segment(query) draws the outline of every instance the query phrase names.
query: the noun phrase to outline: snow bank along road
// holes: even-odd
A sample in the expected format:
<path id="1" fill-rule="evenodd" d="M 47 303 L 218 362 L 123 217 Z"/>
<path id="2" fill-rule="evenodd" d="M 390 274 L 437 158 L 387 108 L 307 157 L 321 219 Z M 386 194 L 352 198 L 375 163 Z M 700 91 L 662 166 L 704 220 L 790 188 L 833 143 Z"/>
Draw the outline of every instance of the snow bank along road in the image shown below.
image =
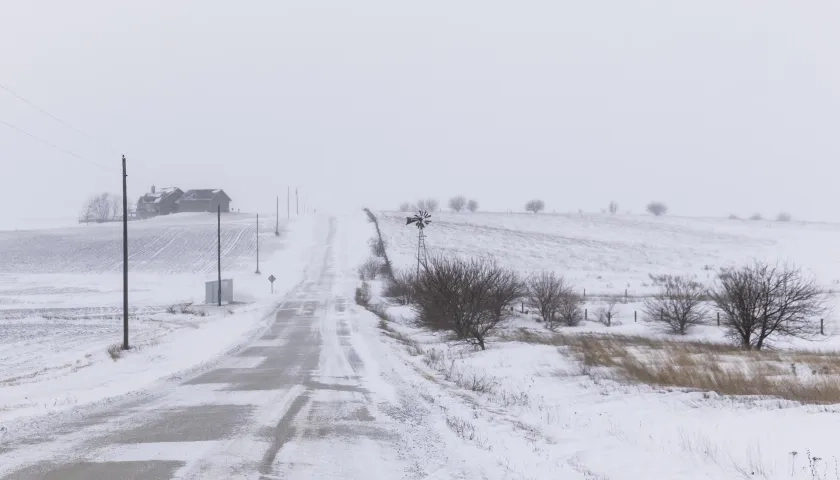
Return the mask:
<path id="1" fill-rule="evenodd" d="M 430 422 L 423 420 L 424 411 L 413 404 L 415 396 L 390 364 L 386 372 L 379 369 L 392 353 L 379 341 L 373 316 L 357 310 L 350 299 L 356 283 L 353 273 L 359 255 L 362 259 L 370 226 L 350 221 L 347 228 L 336 218 L 320 218 L 316 223 L 324 233 L 322 242 L 311 249 L 312 256 L 302 282 L 287 295 L 270 327 L 255 341 L 197 376 L 173 381 L 143 395 L 87 412 L 80 419 L 48 421 L 12 444 L 0 445 L 0 478 L 12 480 L 155 479 L 394 478 L 426 478 L 428 465 L 446 466 L 447 478 L 481 478 L 473 473 L 451 466 L 464 463 L 453 458 Z"/>

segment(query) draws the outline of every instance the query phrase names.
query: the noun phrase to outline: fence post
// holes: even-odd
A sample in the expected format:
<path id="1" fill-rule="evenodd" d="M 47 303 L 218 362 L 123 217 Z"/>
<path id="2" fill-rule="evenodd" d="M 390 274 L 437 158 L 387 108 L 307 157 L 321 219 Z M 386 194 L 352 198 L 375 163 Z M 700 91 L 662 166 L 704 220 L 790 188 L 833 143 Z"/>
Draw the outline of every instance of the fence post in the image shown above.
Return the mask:
<path id="1" fill-rule="evenodd" d="M 521 302 L 521 312 L 523 315 L 525 311 L 524 308 L 524 302 Z"/>
<path id="2" fill-rule="evenodd" d="M 720 324 L 720 312 L 717 312 L 717 325 L 719 328 Z"/>
<path id="3" fill-rule="evenodd" d="M 586 290 L 584 287 L 583 292 L 583 296 L 585 300 L 586 297 Z"/>
<path id="4" fill-rule="evenodd" d="M 588 320 L 588 309 L 585 309 L 585 316 L 584 314 L 585 320 Z"/>
<path id="5" fill-rule="evenodd" d="M 637 321 L 637 311 L 634 310 L 634 323 L 638 322 Z"/>
<path id="6" fill-rule="evenodd" d="M 628 301 L 628 291 L 629 290 L 625 289 L 625 302 Z"/>
<path id="7" fill-rule="evenodd" d="M 824 319 L 821 319 L 820 322 L 820 334 L 823 335 L 824 335 Z"/>

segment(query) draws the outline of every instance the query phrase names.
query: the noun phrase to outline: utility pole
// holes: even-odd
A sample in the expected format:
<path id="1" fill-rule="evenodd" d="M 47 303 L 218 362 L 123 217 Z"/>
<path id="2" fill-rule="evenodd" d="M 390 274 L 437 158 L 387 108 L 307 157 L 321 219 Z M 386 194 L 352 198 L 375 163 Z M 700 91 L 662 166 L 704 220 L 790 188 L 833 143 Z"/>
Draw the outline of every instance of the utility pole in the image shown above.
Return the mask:
<path id="1" fill-rule="evenodd" d="M 296 186 L 296 215 L 299 215 L 299 198 L 298 189 Z"/>
<path id="2" fill-rule="evenodd" d="M 218 207 L 217 218 L 217 256 L 218 278 L 218 306 L 221 307 L 222 305 L 222 295 L 221 272 L 221 235 L 220 231 L 221 217 L 221 206 L 219 203 Z"/>
<path id="3" fill-rule="evenodd" d="M 259 214 L 257 214 L 256 235 L 256 259 L 257 265 L 255 274 L 260 274 L 259 265 Z"/>
<path id="4" fill-rule="evenodd" d="M 276 223 L 275 236 L 279 236 L 279 196 L 277 196 L 276 201 Z"/>
<path id="5" fill-rule="evenodd" d="M 124 263 L 123 268 L 123 319 L 124 335 L 122 350 L 129 350 L 128 299 L 128 240 L 127 235 L 128 231 L 127 226 L 128 219 L 127 212 L 127 184 L 126 159 L 124 155 L 122 157 L 122 172 L 123 202 L 123 259 Z"/>

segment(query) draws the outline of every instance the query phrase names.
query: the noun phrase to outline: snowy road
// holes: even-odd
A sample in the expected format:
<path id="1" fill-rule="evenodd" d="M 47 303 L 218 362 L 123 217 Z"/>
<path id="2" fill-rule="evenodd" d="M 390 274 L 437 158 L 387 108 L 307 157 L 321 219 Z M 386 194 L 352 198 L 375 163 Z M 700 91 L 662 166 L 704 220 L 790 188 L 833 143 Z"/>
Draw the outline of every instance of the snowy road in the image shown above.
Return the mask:
<path id="1" fill-rule="evenodd" d="M 355 285 L 352 263 L 343 248 L 354 248 L 359 239 L 340 235 L 336 219 L 323 219 L 323 244 L 312 247 L 312 257 L 302 282 L 286 297 L 270 327 L 256 340 L 199 375 L 69 421 L 49 425 L 11 445 L 0 445 L 0 479 L 188 479 L 421 478 L 426 475 L 421 466 L 438 454 L 438 463 L 449 464 L 435 432 L 419 417 L 423 412 L 411 406 L 413 394 L 398 378 L 388 382 L 389 374 L 379 371 L 382 354 L 373 322 L 360 320 L 349 300 Z"/>

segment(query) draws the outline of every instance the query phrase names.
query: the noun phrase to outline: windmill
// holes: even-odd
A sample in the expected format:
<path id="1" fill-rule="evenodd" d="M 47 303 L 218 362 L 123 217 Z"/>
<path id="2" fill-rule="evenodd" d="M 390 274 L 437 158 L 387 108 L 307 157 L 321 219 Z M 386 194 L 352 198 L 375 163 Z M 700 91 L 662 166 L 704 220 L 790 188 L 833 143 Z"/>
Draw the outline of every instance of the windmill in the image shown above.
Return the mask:
<path id="1" fill-rule="evenodd" d="M 406 218 L 406 225 L 415 225 L 418 230 L 417 269 L 417 273 L 419 276 L 420 264 L 426 265 L 427 256 L 424 230 L 431 222 L 431 215 L 425 210 L 421 210 L 416 214 Z"/>

